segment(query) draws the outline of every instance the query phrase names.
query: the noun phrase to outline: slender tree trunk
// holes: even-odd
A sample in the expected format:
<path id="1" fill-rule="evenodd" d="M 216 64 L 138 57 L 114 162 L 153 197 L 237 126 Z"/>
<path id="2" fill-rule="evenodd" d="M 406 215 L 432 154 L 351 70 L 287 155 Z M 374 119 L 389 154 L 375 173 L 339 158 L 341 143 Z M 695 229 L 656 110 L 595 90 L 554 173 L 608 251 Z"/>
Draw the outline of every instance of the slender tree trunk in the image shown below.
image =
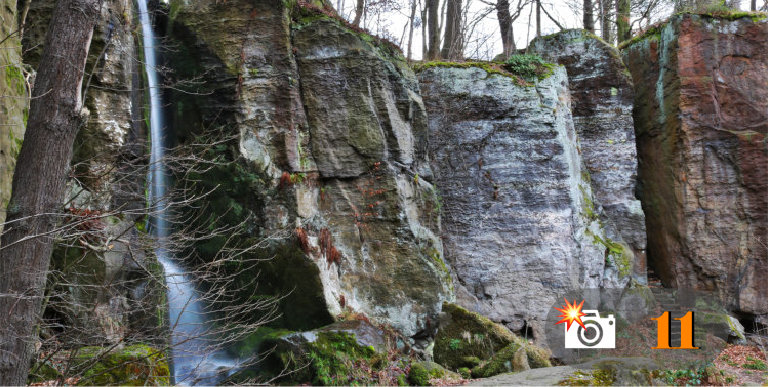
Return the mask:
<path id="1" fill-rule="evenodd" d="M 509 0 L 498 0 L 496 4 L 497 17 L 499 24 L 501 37 L 502 41 L 503 55 L 507 59 L 515 49 L 514 39 L 512 33 L 513 28 L 512 25 L 513 20 L 510 12 L 510 8 Z"/>
<path id="2" fill-rule="evenodd" d="M 594 21 L 593 8 L 594 8 L 592 0 L 583 0 L 583 28 L 593 33 L 594 33 Z"/>
<path id="3" fill-rule="evenodd" d="M 617 41 L 620 42 L 625 41 L 631 39 L 632 35 L 630 24 L 630 13 L 631 5 L 630 0 L 616 0 L 616 11 L 617 33 Z"/>
<path id="4" fill-rule="evenodd" d="M 536 0 L 535 2 L 536 10 L 536 37 L 538 37 L 542 36 L 541 31 L 541 2 L 540 0 Z"/>
<path id="5" fill-rule="evenodd" d="M 440 52 L 440 39 L 439 20 L 440 16 L 439 7 L 439 0 L 426 0 L 427 8 L 429 41 L 428 46 L 428 59 L 433 60 L 438 59 Z"/>
<path id="6" fill-rule="evenodd" d="M 611 13 L 614 8 L 613 5 L 613 0 L 601 0 L 600 4 L 600 8 L 601 32 L 602 37 L 606 42 L 613 43 L 613 41 Z"/>
<path id="7" fill-rule="evenodd" d="M 82 122 L 81 111 L 82 107 L 81 90 L 85 64 L 101 0 L 58 0 L 48 30 L 33 92 L 25 138 L 16 164 L 5 232 L 2 236 L 0 255 L 0 358 L 0 385 L 25 385 L 35 342 L 34 332 L 38 322 L 54 237 L 53 232 L 63 200 L 65 181 L 70 164 L 75 136 Z"/>
<path id="8" fill-rule="evenodd" d="M 355 17 L 353 23 L 355 26 L 359 26 L 364 12 L 365 6 L 365 0 L 357 0 L 355 12 Z"/>
<path id="9" fill-rule="evenodd" d="M 462 0 L 447 0 L 447 13 L 444 32 L 443 47 L 441 56 L 446 59 L 455 60 L 461 58 L 462 38 L 461 28 L 462 12 Z"/>
<path id="10" fill-rule="evenodd" d="M 419 4 L 421 8 L 421 22 L 422 44 L 422 60 L 426 60 L 428 57 L 428 44 L 429 40 L 428 33 L 428 11 L 427 4 L 422 2 L 423 0 L 419 0 Z"/>
<path id="11" fill-rule="evenodd" d="M 411 10 L 409 22 L 409 34 L 407 46 L 407 60 L 410 62 L 412 58 L 412 47 L 414 30 L 414 26 L 417 4 L 417 0 L 411 0 Z"/>
<path id="12" fill-rule="evenodd" d="M 752 11 L 757 11 L 757 0 L 751 0 L 751 4 L 750 9 Z"/>

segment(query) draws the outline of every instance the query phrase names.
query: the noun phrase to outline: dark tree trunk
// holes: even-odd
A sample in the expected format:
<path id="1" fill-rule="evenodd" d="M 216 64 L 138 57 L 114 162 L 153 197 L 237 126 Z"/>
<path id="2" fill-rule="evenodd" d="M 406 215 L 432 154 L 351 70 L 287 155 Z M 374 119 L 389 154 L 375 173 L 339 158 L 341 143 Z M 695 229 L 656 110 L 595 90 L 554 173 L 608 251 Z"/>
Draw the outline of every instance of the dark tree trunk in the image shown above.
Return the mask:
<path id="1" fill-rule="evenodd" d="M 631 5 L 630 0 L 617 0 L 616 3 L 617 36 L 618 43 L 624 41 L 631 39 L 632 35 L 630 24 L 630 13 Z"/>
<path id="2" fill-rule="evenodd" d="M 8 206 L 7 221 L 0 245 L 0 338 L 0 385 L 25 385 L 35 341 L 34 332 L 38 322 L 54 237 L 53 233 L 63 201 L 65 182 L 70 164 L 75 136 L 82 122 L 81 111 L 82 107 L 81 90 L 85 64 L 101 0 L 58 0 L 48 30 L 33 92 L 25 138 L 17 162 L 12 184 L 12 195 Z"/>
<path id="3" fill-rule="evenodd" d="M 438 59 L 440 54 L 440 38 L 439 19 L 440 15 L 439 8 L 439 0 L 426 0 L 428 21 L 428 33 L 429 37 L 428 52 L 428 59 L 433 60 Z"/>
<path id="4" fill-rule="evenodd" d="M 462 0 L 447 0 L 447 12 L 442 53 L 441 56 L 446 59 L 455 60 L 460 59 L 462 55 L 462 33 L 461 29 L 462 11 L 461 9 L 462 5 Z"/>
<path id="5" fill-rule="evenodd" d="M 601 28 L 601 33 L 602 37 L 606 42 L 613 43 L 612 25 L 611 14 L 612 10 L 614 9 L 613 4 L 613 0 L 601 0 L 600 6 L 601 16 L 600 14 Z"/>
<path id="6" fill-rule="evenodd" d="M 512 24 L 513 21 L 511 16 L 509 0 L 498 0 L 496 4 L 497 17 L 499 24 L 501 37 L 502 41 L 503 55 L 507 59 L 515 49 L 515 44 L 512 32 L 513 31 Z"/>
<path id="7" fill-rule="evenodd" d="M 757 0 L 751 0 L 751 4 L 750 9 L 752 11 L 757 11 Z"/>
<path id="8" fill-rule="evenodd" d="M 536 0 L 535 2 L 536 10 L 536 36 L 538 37 L 542 36 L 541 31 L 541 2 L 540 0 Z"/>
<path id="9" fill-rule="evenodd" d="M 593 10 L 594 6 L 592 0 L 583 0 L 583 25 L 584 29 L 594 33 L 594 19 Z"/>
<path id="10" fill-rule="evenodd" d="M 365 0 L 357 0 L 355 12 L 355 17 L 353 23 L 355 26 L 359 26 L 362 17 L 365 9 Z"/>

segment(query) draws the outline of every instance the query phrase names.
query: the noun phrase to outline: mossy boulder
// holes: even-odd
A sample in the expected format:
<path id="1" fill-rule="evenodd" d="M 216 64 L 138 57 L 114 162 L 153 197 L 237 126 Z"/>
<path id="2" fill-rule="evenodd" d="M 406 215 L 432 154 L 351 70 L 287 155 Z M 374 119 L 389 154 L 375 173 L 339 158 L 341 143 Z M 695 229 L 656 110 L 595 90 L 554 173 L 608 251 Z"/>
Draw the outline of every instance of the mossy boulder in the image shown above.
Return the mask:
<path id="1" fill-rule="evenodd" d="M 524 343 L 514 342 L 509 345 L 494 355 L 491 359 L 472 370 L 472 377 L 483 378 L 493 376 L 501 373 L 512 372 L 518 372 L 528 370 L 534 368 L 551 367 L 552 366 L 549 360 L 550 352 L 545 349 Z"/>
<path id="2" fill-rule="evenodd" d="M 430 380 L 429 373 L 425 366 L 419 363 L 412 364 L 408 374 L 408 379 L 411 384 L 417 386 L 427 386 L 431 385 Z"/>
<path id="3" fill-rule="evenodd" d="M 488 360 L 497 352 L 513 343 L 520 347 L 524 344 L 523 340 L 517 337 L 506 328 L 477 313 L 471 312 L 455 304 L 449 303 L 444 303 L 437 335 L 435 337 L 434 357 L 436 362 L 451 370 L 455 370 L 462 367 L 473 367 L 477 365 L 474 359 Z"/>
<path id="4" fill-rule="evenodd" d="M 410 382 L 414 385 L 432 385 L 434 380 L 438 380 L 442 381 L 441 384 L 445 381 L 458 381 L 463 377 L 459 374 L 445 369 L 444 367 L 437 363 L 429 361 L 412 362 L 408 377 Z"/>
<path id="5" fill-rule="evenodd" d="M 454 304 L 444 303 L 440 326 L 436 335 L 434 353 L 435 361 L 451 370 L 458 370 L 462 368 L 472 369 L 472 377 L 487 377 L 505 372 L 520 371 L 532 368 L 550 367 L 550 351 L 530 344 L 523 339 L 515 335 L 503 326 L 492 321 L 485 317 Z"/>
<path id="6" fill-rule="evenodd" d="M 267 380 L 278 376 L 277 383 L 297 384 L 308 383 L 319 385 L 373 384 L 377 382 L 377 373 L 387 367 L 388 361 L 386 352 L 388 343 L 384 336 L 384 332 L 364 321 L 342 321 L 317 330 L 290 334 L 274 339 L 265 340 L 261 345 L 262 358 L 260 379 Z M 283 376 L 286 370 L 293 372 Z"/>
<path id="7" fill-rule="evenodd" d="M 164 353 L 144 344 L 136 344 L 124 348 L 109 351 L 101 347 L 86 347 L 78 349 L 73 355 L 70 374 L 82 375 L 77 385 L 170 385 L 170 372 L 168 363 Z"/>

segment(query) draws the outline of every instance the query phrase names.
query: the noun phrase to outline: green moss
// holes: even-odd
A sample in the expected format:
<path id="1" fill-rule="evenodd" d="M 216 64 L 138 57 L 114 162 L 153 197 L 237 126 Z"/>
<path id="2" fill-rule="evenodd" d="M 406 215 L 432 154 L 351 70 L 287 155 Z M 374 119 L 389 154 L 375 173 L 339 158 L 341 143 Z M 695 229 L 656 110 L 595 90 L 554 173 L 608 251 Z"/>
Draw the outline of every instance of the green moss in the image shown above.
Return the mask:
<path id="1" fill-rule="evenodd" d="M 473 367 L 477 365 L 467 359 L 475 358 L 481 360 L 488 360 L 498 351 L 514 342 L 522 341 L 504 327 L 491 321 L 485 317 L 469 311 L 454 304 L 444 303 L 442 311 L 450 315 L 450 322 L 440 327 L 435 338 L 434 356 L 436 362 L 451 370 L 455 370 L 461 367 Z"/>
<path id="2" fill-rule="evenodd" d="M 170 381 L 170 372 L 164 353 L 144 344 L 135 344 L 120 350 L 105 353 L 102 347 L 86 347 L 78 349 L 74 357 L 72 370 L 73 374 L 83 375 L 77 385 L 144 385 L 148 384 L 163 385 L 168 385 Z"/>
<path id="3" fill-rule="evenodd" d="M 500 67 L 501 64 L 496 62 L 454 62 L 433 61 L 427 62 L 417 63 L 413 65 L 413 70 L 418 73 L 431 68 L 479 68 L 485 71 L 489 76 L 498 75 L 513 79 L 515 83 L 521 86 L 533 86 L 525 82 L 525 80 L 507 71 Z"/>
<path id="4" fill-rule="evenodd" d="M 5 74 L 5 80 L 8 88 L 16 90 L 17 95 L 22 96 L 25 94 L 26 88 L 26 84 L 24 76 L 22 71 L 20 67 L 12 64 L 7 64 L 9 65 L 4 66 Z"/>
<path id="5" fill-rule="evenodd" d="M 525 349 L 529 366 L 532 368 L 538 368 L 551 367 L 552 365 L 550 359 L 551 354 L 548 350 L 538 347 L 531 345 L 526 345 Z"/>
<path id="6" fill-rule="evenodd" d="M 608 253 L 606 257 L 606 263 L 615 265 L 616 266 L 621 277 L 625 277 L 630 275 L 632 271 L 633 254 L 630 248 L 619 242 L 616 242 L 606 237 L 605 239 L 587 230 L 585 234 L 592 236 L 594 245 L 602 245 L 607 249 Z"/>
<path id="7" fill-rule="evenodd" d="M 318 332 L 313 341 L 300 344 L 289 344 L 293 342 L 305 340 L 299 334 L 274 341 L 268 340 L 263 343 L 268 354 L 260 368 L 270 376 L 279 375 L 287 370 L 292 372 L 279 378 L 280 383 L 296 384 L 309 383 L 320 385 L 375 384 L 374 375 L 387 366 L 386 354 L 377 353 L 373 347 L 360 345 L 352 334 L 345 332 Z"/>
<path id="8" fill-rule="evenodd" d="M 594 203 L 586 189 L 579 183 L 579 190 L 581 191 L 584 202 L 582 210 L 585 217 L 591 221 L 598 221 L 598 216 L 596 212 Z M 582 179 L 584 179 L 584 175 L 582 173 Z M 586 176 L 589 177 L 589 175 Z"/>
<path id="9" fill-rule="evenodd" d="M 542 80 L 551 76 L 554 72 L 555 65 L 544 61 L 539 55 L 525 54 L 511 55 L 510 58 L 506 60 L 502 66 L 503 68 L 511 73 L 521 77 L 527 81 Z"/>
<path id="10" fill-rule="evenodd" d="M 587 371 L 577 370 L 570 376 L 558 382 L 557 385 L 572 386 L 611 386 L 616 380 L 616 372 L 613 370 L 596 370 L 591 372 Z"/>
<path id="11" fill-rule="evenodd" d="M 274 340 L 292 333 L 291 331 L 284 329 L 274 328 L 266 326 L 261 326 L 253 333 L 229 347 L 228 350 L 234 357 L 241 359 L 247 359 L 257 355 L 261 348 L 263 343 Z"/>
<path id="12" fill-rule="evenodd" d="M 522 347 L 522 343 L 512 343 L 497 353 L 485 364 L 472 370 L 472 377 L 484 378 L 504 373 L 524 370 L 515 366 L 515 356 L 518 350 Z"/>
<path id="13" fill-rule="evenodd" d="M 618 45 L 618 49 L 622 50 L 642 41 L 659 41 L 661 36 L 661 32 L 666 23 L 648 27 L 643 33 L 636 36 L 628 40 L 623 42 Z"/>
<path id="14" fill-rule="evenodd" d="M 422 365 L 418 363 L 411 364 L 410 370 L 408 374 L 408 379 L 412 385 L 421 386 L 430 386 L 430 376 L 428 370 Z"/>
<path id="15" fill-rule="evenodd" d="M 470 368 L 464 367 L 460 367 L 457 371 L 461 376 L 462 378 L 466 379 L 470 379 L 472 376 Z"/>
<path id="16" fill-rule="evenodd" d="M 555 64 L 546 62 L 540 57 L 536 55 L 522 54 L 524 55 L 513 55 L 504 62 L 481 62 L 477 61 L 469 62 L 451 62 L 437 61 L 425 62 L 414 64 L 413 68 L 415 72 L 420 72 L 432 68 L 479 68 L 485 71 L 489 76 L 494 75 L 500 75 L 514 79 L 519 86 L 532 86 L 531 81 L 546 79 L 554 73 Z"/>
<path id="17" fill-rule="evenodd" d="M 757 370 L 764 371 L 768 370 L 768 366 L 761 360 L 748 356 L 746 357 L 746 361 L 742 366 L 743 368 Z"/>

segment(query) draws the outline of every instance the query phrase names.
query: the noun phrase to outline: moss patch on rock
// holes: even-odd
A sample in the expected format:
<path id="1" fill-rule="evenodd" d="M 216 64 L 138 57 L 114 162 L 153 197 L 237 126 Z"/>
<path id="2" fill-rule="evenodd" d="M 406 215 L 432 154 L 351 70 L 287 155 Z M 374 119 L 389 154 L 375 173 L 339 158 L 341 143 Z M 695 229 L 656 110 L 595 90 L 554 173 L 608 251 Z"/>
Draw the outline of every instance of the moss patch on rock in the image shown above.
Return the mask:
<path id="1" fill-rule="evenodd" d="M 485 317 L 454 304 L 444 302 L 443 309 L 444 317 L 441 322 L 438 332 L 435 338 L 434 356 L 436 362 L 452 370 L 464 367 L 473 367 L 477 365 L 467 360 L 473 358 L 484 360 L 490 359 L 494 354 L 510 344 L 515 343 L 519 346 L 523 344 L 522 339 L 517 337 L 504 327 L 491 321 Z"/>
<path id="2" fill-rule="evenodd" d="M 283 370 L 295 371 L 278 379 L 279 383 L 295 384 L 308 383 L 319 385 L 375 384 L 376 380 L 373 376 L 378 370 L 382 370 L 387 363 L 386 355 L 375 350 L 373 346 L 366 346 L 359 344 L 354 335 L 346 332 L 315 332 L 297 333 L 284 337 L 279 340 L 269 340 L 264 343 L 268 353 L 262 366 L 264 377 L 280 375 Z"/>
<path id="3" fill-rule="evenodd" d="M 103 347 L 86 347 L 78 349 L 72 361 L 71 373 L 82 375 L 77 385 L 170 385 L 170 373 L 165 354 L 149 346 L 142 344 L 135 344 L 122 349 L 105 352 Z"/>

